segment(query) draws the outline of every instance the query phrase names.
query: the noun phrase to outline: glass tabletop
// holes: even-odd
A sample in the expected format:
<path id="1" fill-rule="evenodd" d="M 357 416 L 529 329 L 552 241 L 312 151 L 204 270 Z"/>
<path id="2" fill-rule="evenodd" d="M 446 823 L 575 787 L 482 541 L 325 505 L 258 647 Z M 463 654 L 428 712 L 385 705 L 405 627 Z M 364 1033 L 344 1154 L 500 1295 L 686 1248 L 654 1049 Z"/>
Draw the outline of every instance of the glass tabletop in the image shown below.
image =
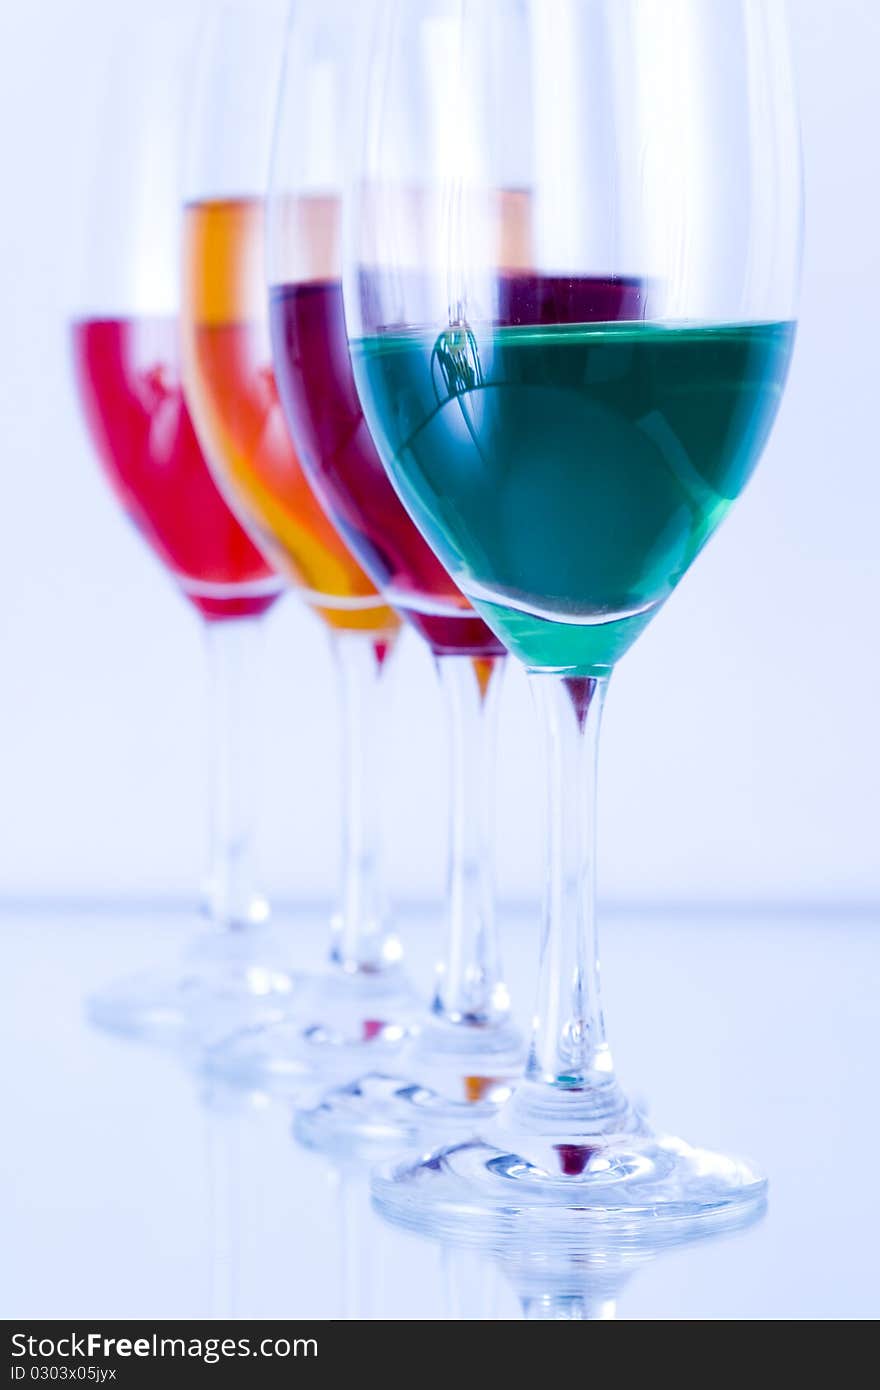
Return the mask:
<path id="1" fill-rule="evenodd" d="M 878 1185 L 854 1180 L 855 1157 L 878 1147 L 880 1124 L 873 1096 L 878 1056 L 875 1001 L 880 968 L 880 913 L 866 909 L 616 907 L 602 914 L 609 1010 L 619 1075 L 664 1127 L 714 1148 L 753 1156 L 770 1178 L 768 1214 L 751 1230 L 638 1259 L 614 1256 L 580 1269 L 571 1289 L 472 1253 L 442 1247 L 384 1224 L 369 1206 L 369 1167 L 355 1157 L 332 1164 L 295 1143 L 291 1102 L 210 1086 L 176 1055 L 103 1035 L 86 1021 L 83 1000 L 92 990 L 134 970 L 173 961 L 195 924 L 185 909 L 114 904 L 62 908 L 32 904 L 5 905 L 0 920 L 5 968 L 0 979 L 6 1136 L 0 1152 L 6 1255 L 0 1275 L 0 1303 L 7 1318 L 251 1318 L 516 1319 L 529 1317 L 713 1318 L 869 1318 L 880 1313 L 874 1254 L 880 1235 Z M 503 909 L 501 921 L 511 983 L 522 1020 L 527 1020 L 538 909 L 521 904 Z M 414 976 L 427 990 L 438 940 L 438 921 L 427 909 L 398 910 Z M 320 962 L 328 908 L 279 912 L 278 923 L 304 967 Z"/>

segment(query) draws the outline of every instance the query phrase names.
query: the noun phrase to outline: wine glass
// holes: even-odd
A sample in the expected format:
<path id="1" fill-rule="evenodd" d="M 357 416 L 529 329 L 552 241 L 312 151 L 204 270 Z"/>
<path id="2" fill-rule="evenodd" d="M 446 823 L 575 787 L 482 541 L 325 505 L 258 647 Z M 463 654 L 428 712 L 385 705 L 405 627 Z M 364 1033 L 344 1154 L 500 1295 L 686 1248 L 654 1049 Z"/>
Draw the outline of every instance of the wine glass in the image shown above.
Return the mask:
<path id="1" fill-rule="evenodd" d="M 416 5 L 379 0 L 361 70 L 364 89 L 359 149 L 346 206 L 344 306 L 357 386 L 378 451 L 404 504 L 463 592 L 529 673 L 543 726 L 549 787 L 549 850 L 535 1021 L 525 1072 L 494 1126 L 469 1143 L 448 1143 L 423 1160 L 393 1162 L 373 1182 L 378 1208 L 402 1224 L 491 1243 L 532 1221 L 561 1242 L 588 1242 L 611 1230 L 728 1222 L 764 1204 L 766 1181 L 751 1164 L 698 1149 L 654 1130 L 626 1097 L 614 1070 L 600 998 L 594 905 L 594 785 L 600 715 L 611 670 L 673 591 L 747 482 L 774 422 L 792 350 L 801 235 L 799 136 L 783 9 L 759 0 L 426 0 Z M 504 226 L 514 214 L 521 229 L 514 258 Z"/>
<path id="2" fill-rule="evenodd" d="M 389 602 L 427 644 L 435 660 L 448 711 L 452 756 L 448 911 L 444 954 L 431 1004 L 415 1036 L 395 1066 L 396 1077 L 371 1074 L 357 1078 L 311 1112 L 314 1144 L 332 1143 L 363 1127 L 372 1135 L 381 1113 L 383 1130 L 409 1136 L 413 1127 L 461 1118 L 468 1126 L 505 1099 L 523 1058 L 522 1040 L 510 1020 L 509 998 L 502 974 L 494 912 L 491 841 L 494 728 L 504 648 L 458 589 L 410 519 L 389 482 L 367 430 L 353 380 L 344 325 L 341 279 L 341 205 L 351 105 L 348 98 L 359 54 L 360 26 L 347 0 L 298 1 L 291 6 L 278 111 L 267 218 L 270 313 L 274 368 L 284 412 L 302 467 L 339 532 Z M 224 1047 L 221 1065 L 245 1072 L 254 1083 L 267 1068 L 275 1072 L 295 1039 L 281 1026 Z"/>
<path id="3" fill-rule="evenodd" d="M 350 5 L 333 0 L 328 4 L 295 4 L 291 11 L 267 216 L 275 377 L 292 438 L 285 469 L 258 467 L 262 511 L 256 518 L 269 546 L 282 489 L 299 460 L 336 530 L 392 605 L 430 645 L 447 699 L 453 746 L 448 943 L 434 998 L 407 1056 L 394 1064 L 396 1072 L 430 1081 L 425 1087 L 371 1072 L 314 1113 L 314 1123 L 337 1133 L 375 1124 L 381 1108 L 387 1128 L 397 1108 L 406 1134 L 416 1115 L 437 1119 L 439 1107 L 473 1114 L 498 1103 L 521 1064 L 521 1039 L 512 1025 L 496 940 L 491 854 L 492 751 L 503 647 L 456 588 L 399 503 L 371 443 L 353 384 L 343 321 L 339 240 L 349 68 L 356 56 Z M 293 1023 L 233 1038 L 210 1057 L 210 1067 L 255 1084 L 282 1080 L 303 1047 Z M 240 8 L 242 32 L 234 48 L 236 73 L 215 79 L 224 107 L 206 105 L 207 145 L 222 157 L 217 183 L 238 144 L 242 119 L 228 95 L 240 90 L 252 119 L 257 72 L 249 79 L 242 56 L 267 28 L 266 20 Z M 252 258 L 234 277 L 244 296 L 256 301 L 261 244 L 252 242 Z M 196 343 L 200 328 L 193 334 L 187 385 L 198 422 L 203 416 Z M 189 278 L 199 287 L 210 281 L 198 268 L 206 253 L 203 235 L 189 229 L 196 265 Z M 244 477 L 251 460 L 227 480 L 242 487 L 246 507 L 256 491 Z M 234 392 L 214 390 L 215 413 L 232 414 Z M 193 228 L 202 226 L 203 201 L 187 208 Z M 271 94 L 270 64 L 260 64 L 260 89 Z M 227 177 L 227 189 L 246 187 L 246 177 Z M 233 134 L 216 144 L 221 120 Z M 252 158 L 252 180 L 262 161 Z M 242 199 L 231 205 L 241 219 Z"/>
<path id="4" fill-rule="evenodd" d="M 331 925 L 328 969 L 312 977 L 297 976 L 281 1026 L 286 1045 L 283 1054 L 273 1053 L 260 1079 L 294 1084 L 361 1052 L 377 1061 L 400 1043 L 417 1002 L 401 965 L 401 945 L 389 919 L 381 865 L 380 796 L 386 765 L 383 731 L 386 662 L 400 623 L 328 518 L 305 479 L 284 422 L 272 368 L 264 258 L 264 203 L 287 7 L 281 0 L 266 0 L 258 7 L 240 0 L 213 5 L 200 31 L 193 69 L 187 135 L 181 309 L 184 390 L 204 453 L 218 486 L 260 546 L 317 617 L 331 639 L 342 694 L 344 787 L 342 907 Z M 245 1020 L 231 1035 L 244 1055 L 263 1047 L 263 1034 Z"/>
<path id="5" fill-rule="evenodd" d="M 124 981 L 93 997 L 88 1007 L 95 1022 L 128 1035 L 175 1040 L 200 1018 L 204 1024 L 225 1017 L 274 1017 L 290 986 L 285 957 L 267 928 L 268 905 L 256 888 L 253 851 L 257 792 L 256 766 L 262 621 L 283 590 L 281 579 L 224 501 L 206 465 L 182 394 L 178 324 L 179 264 L 180 127 L 187 54 L 194 37 L 195 8 L 183 5 L 173 15 L 161 10 L 147 23 L 123 12 L 114 19 L 113 54 L 94 142 L 94 187 L 72 339 L 74 373 L 84 417 L 96 452 L 122 508 L 199 617 L 207 651 L 210 757 L 210 857 L 203 908 L 212 929 L 198 937 L 181 966 Z"/>

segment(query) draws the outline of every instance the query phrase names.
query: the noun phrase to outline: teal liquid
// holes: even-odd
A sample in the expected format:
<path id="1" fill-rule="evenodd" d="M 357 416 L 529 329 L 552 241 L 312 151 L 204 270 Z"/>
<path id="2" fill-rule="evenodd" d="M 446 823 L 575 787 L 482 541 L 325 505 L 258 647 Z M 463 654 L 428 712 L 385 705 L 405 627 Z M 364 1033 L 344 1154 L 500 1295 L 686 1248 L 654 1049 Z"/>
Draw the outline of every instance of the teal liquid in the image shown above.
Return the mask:
<path id="1" fill-rule="evenodd" d="M 791 322 L 717 326 L 668 326 L 623 322 L 544 326 L 453 328 L 440 333 L 385 334 L 353 344 L 355 372 L 372 432 L 404 503 L 447 569 L 497 635 L 529 667 L 592 676 L 607 674 L 673 590 L 748 480 L 770 431 L 780 400 L 795 333 Z"/>

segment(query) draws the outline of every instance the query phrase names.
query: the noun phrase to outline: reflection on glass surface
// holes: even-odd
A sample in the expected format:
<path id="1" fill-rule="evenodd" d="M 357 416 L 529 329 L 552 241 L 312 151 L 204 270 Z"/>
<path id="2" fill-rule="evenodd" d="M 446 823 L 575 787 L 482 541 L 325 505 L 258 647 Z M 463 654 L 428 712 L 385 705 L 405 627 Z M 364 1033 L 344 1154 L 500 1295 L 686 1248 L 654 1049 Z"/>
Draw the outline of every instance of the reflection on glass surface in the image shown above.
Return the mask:
<path id="1" fill-rule="evenodd" d="M 321 1099 L 304 1099 L 298 1111 L 261 1093 L 205 1092 L 197 1055 L 179 1065 L 165 1050 L 127 1047 L 84 1025 L 79 1002 L 103 971 L 123 975 L 163 949 L 169 957 L 187 927 L 186 915 L 108 912 L 8 914 L 2 926 L 7 964 L 3 1012 L 15 1052 L 32 1062 L 7 1070 L 9 1126 L 0 1186 L 14 1197 L 4 1212 L 15 1275 L 1 1289 L 9 1316 L 86 1317 L 255 1317 L 518 1318 L 525 1298 L 529 1317 L 598 1314 L 606 1301 L 619 1296 L 621 1317 L 875 1317 L 877 1310 L 874 1215 L 858 1188 L 833 1186 L 841 1148 L 875 1143 L 876 1116 L 863 1108 L 864 1068 L 846 1063 L 871 1056 L 876 1040 L 877 913 L 776 914 L 765 911 L 618 913 L 610 946 L 611 959 L 635 961 L 630 989 L 618 1004 L 635 1034 L 634 1052 L 655 1057 L 640 1079 L 669 1112 L 701 1121 L 719 1141 L 743 1124 L 766 1152 L 774 1186 L 774 1219 L 735 1241 L 673 1243 L 669 1262 L 627 1240 L 564 1259 L 530 1230 L 527 1250 L 468 1251 L 396 1229 L 370 1211 L 365 1183 L 376 1153 L 309 1154 L 290 1132 Z M 657 1046 L 658 986 L 684 969 L 695 996 L 694 1014 L 672 1016 L 663 1046 Z M 528 904 L 512 917 L 510 976 L 520 995 L 528 977 L 533 921 Z M 829 1099 L 828 1121 L 841 1144 L 813 1146 L 807 1163 L 794 1137 L 809 1124 L 819 1092 Z M 808 1074 L 803 1071 L 815 1028 L 803 1001 L 817 996 L 829 1000 L 834 1027 Z M 759 957 L 766 971 L 748 1029 L 731 1029 Z M 697 1089 L 691 1072 L 666 1065 L 695 1035 L 700 1039 Z M 724 1101 L 700 1099 L 704 1084 L 724 1075 Z M 416 932 L 418 968 L 430 959 L 429 932 Z M 837 1193 L 834 1204 L 809 1205 L 817 1184 Z M 40 980 L 47 1008 L 35 1013 L 30 982 Z M 498 1284 L 490 1302 L 480 1273 L 492 1269 Z M 58 1164 L 59 1126 L 74 1139 Z M 764 1082 L 756 1092 L 735 1078 L 760 1074 Z M 300 914 L 297 934 L 307 938 L 308 916 Z"/>
<path id="2" fill-rule="evenodd" d="M 644 1230 L 628 1238 L 611 1232 L 585 1247 L 574 1241 L 562 1245 L 534 1227 L 519 1231 L 514 1226 L 493 1252 L 481 1252 L 463 1245 L 440 1243 L 447 1272 L 447 1294 L 451 1317 L 495 1317 L 489 1309 L 497 1301 L 493 1281 L 498 1271 L 515 1291 L 524 1320 L 607 1320 L 616 1318 L 619 1297 L 634 1274 L 662 1254 L 723 1237 L 717 1233 L 709 1234 L 704 1228 L 692 1227 L 677 1235 L 661 1228 Z M 759 1223 L 764 1217 L 764 1209 L 741 1214 L 723 1234 L 730 1235 Z"/>
<path id="3" fill-rule="evenodd" d="M 389 1315 L 380 1310 L 383 1282 L 377 1230 L 381 1231 L 380 1219 L 372 1210 L 370 1187 L 372 1165 L 400 1149 L 400 1127 L 393 1121 L 383 1125 L 381 1114 L 376 1114 L 373 1125 L 360 1125 L 354 1132 L 346 1126 L 342 1130 L 332 1121 L 337 1113 L 336 1096 L 345 1095 L 348 1087 L 329 1092 L 327 1098 L 293 1111 L 292 1135 L 296 1145 L 314 1154 L 322 1160 L 335 1195 L 339 1268 L 339 1316 L 346 1320 L 361 1320 Z M 389 1082 L 389 1078 L 375 1077 L 370 1080 Z M 332 1123 L 324 1123 L 328 1112 Z"/>
<path id="4" fill-rule="evenodd" d="M 383 1236 L 402 1225 L 408 1234 L 402 1250 L 433 1252 L 434 1297 L 429 1316 L 454 1320 L 495 1320 L 504 1316 L 499 1278 L 514 1292 L 525 1320 L 594 1320 L 615 1318 L 618 1298 L 633 1274 L 662 1254 L 744 1230 L 764 1219 L 765 1205 L 731 1215 L 724 1225 L 640 1221 L 618 1230 L 573 1225 L 567 1232 L 533 1212 L 494 1226 L 489 1240 L 483 1226 L 461 1223 L 454 1238 L 425 1229 L 386 1216 L 370 1197 L 373 1174 L 392 1170 L 402 1161 L 398 1079 L 378 1074 L 320 1095 L 314 1078 L 300 1089 L 298 1105 L 288 1095 L 224 1079 L 205 1071 L 203 1048 L 179 1048 L 177 1058 L 193 1083 L 193 1101 L 205 1114 L 204 1177 L 208 1225 L 206 1299 L 209 1317 L 221 1319 L 248 1317 L 246 1250 L 253 1241 L 252 1202 L 256 1190 L 264 1203 L 292 1214 L 298 1231 L 304 1208 L 298 1186 L 263 1193 L 256 1168 L 266 1137 L 257 1126 L 272 1111 L 296 1149 L 309 1151 L 321 1161 L 330 1198 L 333 1302 L 332 1316 L 346 1320 L 395 1318 L 395 1283 L 387 1275 Z M 335 1119 L 347 1093 L 356 1093 L 366 1080 L 368 1087 L 370 1123 L 353 1128 L 326 1122 L 327 1113 Z M 432 1125 L 429 1119 L 412 1125 L 406 1137 L 410 1152 L 426 1153 Z M 458 1150 L 481 1149 L 481 1141 L 464 1131 Z M 283 1281 L 292 1271 L 278 1267 L 263 1272 Z M 406 1280 L 409 1265 L 396 1260 L 395 1275 Z M 407 1113 L 417 1112 L 419 1100 L 410 1095 Z M 257 1247 L 257 1260 L 271 1259 L 268 1251 Z M 297 1245 L 300 1257 L 308 1261 L 310 1250 Z"/>

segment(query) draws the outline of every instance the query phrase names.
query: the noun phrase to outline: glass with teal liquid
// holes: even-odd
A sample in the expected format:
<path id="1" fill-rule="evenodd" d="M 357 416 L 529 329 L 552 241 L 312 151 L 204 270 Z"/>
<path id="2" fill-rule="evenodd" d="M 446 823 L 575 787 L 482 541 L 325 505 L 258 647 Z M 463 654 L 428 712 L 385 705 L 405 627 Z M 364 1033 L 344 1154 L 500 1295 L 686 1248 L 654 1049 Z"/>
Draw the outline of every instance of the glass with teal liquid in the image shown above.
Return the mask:
<path id="1" fill-rule="evenodd" d="M 609 675 L 668 598 L 746 485 L 774 426 L 793 349 L 802 221 L 798 126 L 783 9 L 758 0 L 697 0 L 660 6 L 644 0 L 486 0 L 483 5 L 427 0 L 417 6 L 379 4 L 364 40 L 364 98 L 347 205 L 345 308 L 351 356 L 364 414 L 388 475 L 412 518 L 466 597 L 530 675 L 544 729 L 549 798 L 547 875 L 534 1029 L 524 1076 L 495 1121 L 466 1142 L 455 1136 L 428 1154 L 387 1164 L 374 1180 L 375 1203 L 393 1221 L 452 1240 L 498 1248 L 534 1233 L 574 1254 L 613 1236 L 655 1241 L 739 1226 L 763 1212 L 767 1182 L 750 1163 L 703 1150 L 656 1131 L 631 1103 L 616 1077 L 600 999 L 594 903 L 595 775 L 600 717 Z"/>
<path id="2" fill-rule="evenodd" d="M 771 429 L 784 385 L 794 334 L 791 321 L 723 325 L 608 322 L 481 324 L 375 335 L 352 344 L 360 385 L 394 482 L 434 549 L 505 645 L 531 669 L 606 677 L 672 591 L 743 488 Z"/>

